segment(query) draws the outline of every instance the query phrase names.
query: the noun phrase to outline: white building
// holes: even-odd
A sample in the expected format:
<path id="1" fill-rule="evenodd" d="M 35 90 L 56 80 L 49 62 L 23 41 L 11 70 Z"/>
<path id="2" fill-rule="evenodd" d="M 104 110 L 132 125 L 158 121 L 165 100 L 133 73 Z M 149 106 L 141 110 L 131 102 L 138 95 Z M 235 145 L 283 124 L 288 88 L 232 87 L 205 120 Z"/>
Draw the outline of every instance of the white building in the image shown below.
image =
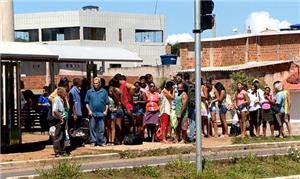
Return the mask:
<path id="1" fill-rule="evenodd" d="M 53 44 L 77 45 L 84 46 L 115 47 L 123 48 L 135 53 L 143 59 L 143 63 L 117 62 L 105 62 L 105 68 L 143 66 L 149 66 L 160 65 L 160 55 L 164 54 L 164 39 L 165 17 L 161 15 L 132 14 L 126 13 L 104 12 L 95 6 L 85 6 L 82 10 L 74 11 L 51 12 L 16 14 L 15 17 L 15 41 L 35 42 Z M 79 70 L 84 68 L 81 63 L 80 65 L 65 64 L 60 66 L 60 68 L 67 69 L 75 69 Z M 23 74 L 26 69 L 30 69 L 28 65 L 34 65 L 29 63 L 27 66 L 22 67 Z M 98 70 L 102 65 L 103 64 L 98 64 Z M 35 69 L 37 64 L 35 63 Z M 41 69 L 40 71 L 45 71 Z"/>

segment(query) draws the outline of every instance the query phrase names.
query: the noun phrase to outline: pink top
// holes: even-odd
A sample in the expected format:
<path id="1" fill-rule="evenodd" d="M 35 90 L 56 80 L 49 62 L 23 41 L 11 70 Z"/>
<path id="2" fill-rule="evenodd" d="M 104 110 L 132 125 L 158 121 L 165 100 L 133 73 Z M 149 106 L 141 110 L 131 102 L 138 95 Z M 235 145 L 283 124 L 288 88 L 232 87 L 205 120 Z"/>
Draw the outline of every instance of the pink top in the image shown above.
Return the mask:
<path id="1" fill-rule="evenodd" d="M 245 102 L 246 101 L 245 96 L 247 93 L 245 90 L 241 90 L 237 95 L 236 98 L 237 102 L 237 106 L 239 106 Z"/>
<path id="2" fill-rule="evenodd" d="M 262 108 L 263 110 L 267 110 L 271 109 L 272 104 L 271 103 L 269 100 L 265 99 L 260 103 L 262 104 Z M 269 97 L 272 101 L 273 99 L 272 95 L 269 95 Z"/>
<path id="3" fill-rule="evenodd" d="M 146 94 L 147 99 L 146 102 L 146 111 L 158 111 L 159 109 L 159 93 L 155 92 L 154 93 L 148 92 Z"/>

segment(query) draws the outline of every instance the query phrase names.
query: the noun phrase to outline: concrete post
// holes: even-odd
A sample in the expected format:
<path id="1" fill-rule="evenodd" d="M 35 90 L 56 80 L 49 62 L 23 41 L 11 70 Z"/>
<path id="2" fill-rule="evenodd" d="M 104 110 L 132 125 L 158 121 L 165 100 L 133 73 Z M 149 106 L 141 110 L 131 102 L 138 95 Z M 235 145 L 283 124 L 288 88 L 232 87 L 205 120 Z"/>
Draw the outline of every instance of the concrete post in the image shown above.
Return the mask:
<path id="1" fill-rule="evenodd" d="M 13 0 L 0 0 L 0 41 L 14 41 L 14 17 L 13 4 Z"/>

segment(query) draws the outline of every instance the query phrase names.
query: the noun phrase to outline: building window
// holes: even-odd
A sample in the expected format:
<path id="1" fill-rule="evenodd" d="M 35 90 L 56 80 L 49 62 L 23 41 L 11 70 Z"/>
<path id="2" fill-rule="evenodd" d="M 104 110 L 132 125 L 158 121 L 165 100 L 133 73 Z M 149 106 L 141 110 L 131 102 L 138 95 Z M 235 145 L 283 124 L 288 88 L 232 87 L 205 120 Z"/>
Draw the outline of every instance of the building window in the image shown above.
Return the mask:
<path id="1" fill-rule="evenodd" d="M 163 42 L 163 31 L 161 30 L 146 30 L 136 29 L 135 32 L 135 41 L 138 42 L 147 42 L 158 43 Z"/>
<path id="2" fill-rule="evenodd" d="M 121 64 L 110 64 L 110 68 L 121 68 Z"/>
<path id="3" fill-rule="evenodd" d="M 16 30 L 15 33 L 15 41 L 18 42 L 38 42 L 39 40 L 39 36 L 38 29 L 29 29 L 27 30 Z"/>
<path id="4" fill-rule="evenodd" d="M 120 27 L 119 32 L 119 42 L 122 42 L 122 29 Z"/>
<path id="5" fill-rule="evenodd" d="M 79 32 L 79 27 L 67 27 L 63 28 L 54 28 L 42 29 L 42 41 L 55 41 L 72 40 L 78 40 L 80 39 Z"/>
<path id="6" fill-rule="evenodd" d="M 101 40 L 105 41 L 106 39 L 106 29 L 104 28 L 100 28 L 88 27 L 84 27 L 83 30 L 83 36 L 84 40 Z"/>

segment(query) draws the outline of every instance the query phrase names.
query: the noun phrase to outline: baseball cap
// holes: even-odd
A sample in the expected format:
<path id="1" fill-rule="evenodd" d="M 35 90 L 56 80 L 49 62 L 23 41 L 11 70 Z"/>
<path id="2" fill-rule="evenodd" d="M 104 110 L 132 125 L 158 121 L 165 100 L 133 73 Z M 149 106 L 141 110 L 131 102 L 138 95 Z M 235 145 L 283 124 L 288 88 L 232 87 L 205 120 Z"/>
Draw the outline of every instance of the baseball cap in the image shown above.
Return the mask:
<path id="1" fill-rule="evenodd" d="M 258 82 L 259 84 L 260 82 L 257 78 L 253 80 L 252 83 Z"/>

